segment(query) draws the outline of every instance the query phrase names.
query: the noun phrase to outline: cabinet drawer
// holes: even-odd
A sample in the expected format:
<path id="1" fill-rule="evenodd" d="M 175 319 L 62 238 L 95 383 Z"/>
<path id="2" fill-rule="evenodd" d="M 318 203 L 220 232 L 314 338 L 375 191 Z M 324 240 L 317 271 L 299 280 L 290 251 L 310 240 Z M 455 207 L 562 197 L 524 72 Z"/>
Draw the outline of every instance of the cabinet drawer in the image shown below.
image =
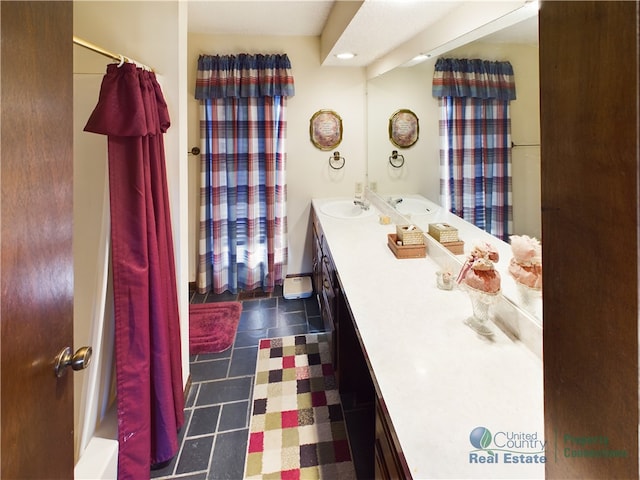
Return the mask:
<path id="1" fill-rule="evenodd" d="M 323 285 L 323 289 L 332 292 L 332 297 L 335 297 L 335 292 L 338 287 L 336 274 L 332 263 L 331 259 L 325 254 L 322 259 Z"/>
<path id="2" fill-rule="evenodd" d="M 337 280 L 337 276 L 335 268 L 332 260 L 330 255 L 326 249 L 323 250 L 322 266 L 323 272 L 330 284 L 332 289 L 335 291 L 339 286 Z"/>
<path id="3" fill-rule="evenodd" d="M 325 304 L 327 314 L 331 316 L 331 320 L 335 319 L 336 309 L 336 286 L 332 278 L 333 277 L 332 273 L 329 269 L 325 258 L 323 259 L 322 272 L 322 291 L 321 296 Z"/>
<path id="4" fill-rule="evenodd" d="M 333 331 L 335 327 L 334 301 L 329 299 L 325 292 L 323 291 L 319 298 L 321 314 L 325 331 Z"/>
<path id="5" fill-rule="evenodd" d="M 338 286 L 337 283 L 335 273 L 332 269 L 332 264 L 329 258 L 325 255 L 322 261 L 322 294 L 325 298 L 332 317 L 335 317 L 336 311 L 336 294 Z"/>
<path id="6" fill-rule="evenodd" d="M 312 266 L 313 278 L 313 285 L 314 291 L 318 297 L 322 292 L 323 275 L 322 266 L 322 258 L 323 256 L 320 244 L 317 238 L 314 234 Z"/>

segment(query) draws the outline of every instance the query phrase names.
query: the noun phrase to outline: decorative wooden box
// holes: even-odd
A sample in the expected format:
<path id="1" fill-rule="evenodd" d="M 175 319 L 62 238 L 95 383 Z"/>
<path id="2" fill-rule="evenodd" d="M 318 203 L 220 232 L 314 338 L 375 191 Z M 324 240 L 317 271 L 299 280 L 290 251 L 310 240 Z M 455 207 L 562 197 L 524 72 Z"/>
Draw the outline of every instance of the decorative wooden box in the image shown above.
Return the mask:
<path id="1" fill-rule="evenodd" d="M 401 241 L 403 246 L 412 245 L 421 245 L 425 243 L 424 232 L 420 228 L 413 226 L 413 230 L 409 230 L 410 225 L 396 225 L 396 234 L 397 238 Z"/>
<path id="2" fill-rule="evenodd" d="M 459 240 L 458 235 L 458 229 L 446 223 L 429 223 L 429 234 L 436 239 L 439 243 L 456 242 Z"/>
<path id="3" fill-rule="evenodd" d="M 426 257 L 426 244 L 416 245 L 397 245 L 398 237 L 396 234 L 388 234 L 388 246 L 395 256 L 400 259 L 411 258 L 422 258 Z"/>

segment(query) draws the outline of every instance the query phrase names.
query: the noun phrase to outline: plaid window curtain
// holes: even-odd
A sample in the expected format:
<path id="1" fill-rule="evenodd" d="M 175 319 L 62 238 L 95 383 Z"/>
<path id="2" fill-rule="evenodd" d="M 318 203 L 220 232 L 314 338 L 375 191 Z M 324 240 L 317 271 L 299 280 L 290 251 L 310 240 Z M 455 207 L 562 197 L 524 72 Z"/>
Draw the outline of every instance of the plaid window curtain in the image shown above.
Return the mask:
<path id="1" fill-rule="evenodd" d="M 495 62 L 476 59 L 461 59 L 441 58 L 436 61 L 432 89 L 433 96 L 439 98 L 440 112 L 440 201 L 448 210 L 506 242 L 512 231 L 511 127 L 509 107 L 511 100 L 515 99 L 515 85 L 512 65 L 508 62 Z"/>
<path id="2" fill-rule="evenodd" d="M 287 55 L 240 55 L 219 56 L 203 55 L 199 56 L 195 98 L 200 101 L 201 158 L 199 253 L 197 279 L 197 288 L 200 293 L 261 289 L 271 292 L 275 285 L 282 284 L 288 254 L 287 247 L 286 191 L 285 172 L 286 98 L 295 94 L 290 62 Z"/>

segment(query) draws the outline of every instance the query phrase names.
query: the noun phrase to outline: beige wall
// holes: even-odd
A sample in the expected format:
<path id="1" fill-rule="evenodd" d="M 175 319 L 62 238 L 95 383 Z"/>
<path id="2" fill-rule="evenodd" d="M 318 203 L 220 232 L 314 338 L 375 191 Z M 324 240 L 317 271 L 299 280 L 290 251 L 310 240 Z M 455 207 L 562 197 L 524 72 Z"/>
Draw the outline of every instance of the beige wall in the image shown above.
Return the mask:
<path id="1" fill-rule="evenodd" d="M 369 152 L 368 173 L 369 183 L 377 183 L 377 190 L 383 198 L 390 195 L 420 193 L 437 202 L 439 195 L 438 123 L 439 113 L 437 101 L 431 95 L 430 80 L 433 75 L 433 67 L 436 61 L 429 61 L 411 68 L 397 68 L 370 80 L 368 84 L 368 148 Z M 415 113 L 419 122 L 419 139 L 413 146 L 403 149 L 394 146 L 389 139 L 388 127 L 390 118 L 398 109 L 409 109 Z M 404 165 L 397 169 L 390 166 L 389 157 L 394 149 L 405 157 Z"/>
<path id="2" fill-rule="evenodd" d="M 287 155 L 287 201 L 289 256 L 288 274 L 311 273 L 311 263 L 309 217 L 311 199 L 315 197 L 346 196 L 353 195 L 356 182 L 365 182 L 366 166 L 365 78 L 363 68 L 341 68 L 321 67 L 319 57 L 319 39 L 312 37 L 272 37 L 224 36 L 189 34 L 188 49 L 188 132 L 189 146 L 199 146 L 199 105 L 194 98 L 195 82 L 198 56 L 202 54 L 285 53 L 289 56 L 294 76 L 296 95 L 288 100 Z M 309 121 L 314 112 L 321 109 L 332 109 L 342 117 L 344 132 L 343 139 L 337 150 L 347 159 L 344 168 L 340 170 L 330 169 L 328 159 L 331 152 L 322 151 L 314 147 L 309 138 Z M 189 246 L 190 280 L 195 282 L 197 249 L 197 228 L 199 193 L 199 159 L 189 154 Z"/>

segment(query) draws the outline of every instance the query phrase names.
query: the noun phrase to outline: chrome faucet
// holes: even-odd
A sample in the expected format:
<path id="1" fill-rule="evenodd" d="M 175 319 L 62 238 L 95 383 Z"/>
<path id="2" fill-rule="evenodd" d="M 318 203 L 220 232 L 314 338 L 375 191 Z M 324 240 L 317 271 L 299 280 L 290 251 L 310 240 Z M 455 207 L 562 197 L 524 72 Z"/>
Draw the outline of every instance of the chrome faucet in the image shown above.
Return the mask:
<path id="1" fill-rule="evenodd" d="M 369 203 L 365 200 L 357 200 L 357 199 L 353 201 L 354 205 L 360 206 L 362 210 L 369 210 Z"/>
<path id="2" fill-rule="evenodd" d="M 387 203 L 393 207 L 394 208 L 396 208 L 398 204 L 402 202 L 404 200 L 401 198 L 394 199 L 390 197 Z"/>

